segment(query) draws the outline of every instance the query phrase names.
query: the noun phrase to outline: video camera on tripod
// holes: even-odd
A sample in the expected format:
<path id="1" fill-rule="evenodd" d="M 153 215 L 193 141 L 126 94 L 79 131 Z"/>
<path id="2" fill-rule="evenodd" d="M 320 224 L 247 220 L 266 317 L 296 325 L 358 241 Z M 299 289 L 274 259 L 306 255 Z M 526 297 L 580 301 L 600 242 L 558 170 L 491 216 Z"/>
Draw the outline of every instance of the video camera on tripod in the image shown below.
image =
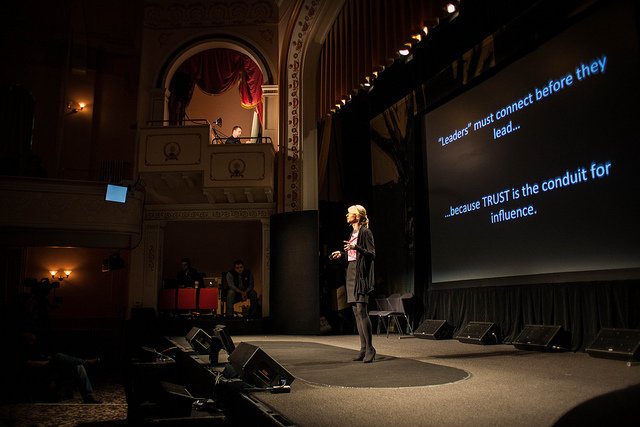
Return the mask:
<path id="1" fill-rule="evenodd" d="M 24 278 L 21 284 L 25 287 L 31 288 L 31 292 L 34 296 L 38 296 L 43 297 L 49 295 L 52 289 L 59 288 L 60 286 L 60 281 L 55 281 L 51 282 L 48 278 L 43 278 L 39 281 L 34 278 Z"/>

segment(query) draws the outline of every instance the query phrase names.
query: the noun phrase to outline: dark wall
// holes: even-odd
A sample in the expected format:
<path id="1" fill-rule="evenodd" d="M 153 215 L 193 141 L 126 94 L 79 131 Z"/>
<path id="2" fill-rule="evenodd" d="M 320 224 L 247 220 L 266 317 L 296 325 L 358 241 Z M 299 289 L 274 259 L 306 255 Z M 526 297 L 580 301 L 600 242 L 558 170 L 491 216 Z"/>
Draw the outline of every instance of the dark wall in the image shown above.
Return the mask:
<path id="1" fill-rule="evenodd" d="M 22 88 L 32 97 L 33 106 L 30 114 L 22 114 L 23 118 L 30 118 L 31 133 L 29 143 L 21 152 L 16 153 L 11 143 L 3 139 L 0 143 L 0 159 L 6 161 L 21 156 L 19 161 L 25 170 L 30 155 L 38 156 L 41 162 L 37 176 L 68 179 L 98 180 L 101 161 L 123 161 L 127 169 L 123 178 L 131 179 L 135 150 L 138 89 L 137 85 L 140 63 L 140 36 L 142 28 L 142 2 L 123 0 L 105 2 L 57 0 L 26 2 L 10 2 L 5 4 L 0 20 L 0 53 L 4 62 L 0 70 L 0 81 Z M 17 114 L 24 106 L 2 93 L 2 106 Z M 0 120 L 1 126 L 16 127 L 17 121 Z M 69 106 L 76 109 L 80 102 L 87 104 L 83 110 L 74 114 Z M 18 175 L 13 171 L 0 170 L 2 174 Z M 33 172 L 21 170 L 20 174 L 33 176 Z"/>

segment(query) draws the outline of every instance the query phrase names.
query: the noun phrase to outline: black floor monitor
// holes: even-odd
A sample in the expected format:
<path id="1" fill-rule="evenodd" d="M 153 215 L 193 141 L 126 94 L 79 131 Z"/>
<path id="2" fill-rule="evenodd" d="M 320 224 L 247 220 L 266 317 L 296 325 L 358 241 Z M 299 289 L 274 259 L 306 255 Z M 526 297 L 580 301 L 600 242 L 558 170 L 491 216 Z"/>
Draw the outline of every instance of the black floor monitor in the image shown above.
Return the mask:
<path id="1" fill-rule="evenodd" d="M 227 329 L 225 325 L 216 325 L 214 332 L 215 336 L 220 342 L 222 349 L 224 349 L 229 356 L 235 349 L 235 346 L 232 339 L 230 334 Z"/>

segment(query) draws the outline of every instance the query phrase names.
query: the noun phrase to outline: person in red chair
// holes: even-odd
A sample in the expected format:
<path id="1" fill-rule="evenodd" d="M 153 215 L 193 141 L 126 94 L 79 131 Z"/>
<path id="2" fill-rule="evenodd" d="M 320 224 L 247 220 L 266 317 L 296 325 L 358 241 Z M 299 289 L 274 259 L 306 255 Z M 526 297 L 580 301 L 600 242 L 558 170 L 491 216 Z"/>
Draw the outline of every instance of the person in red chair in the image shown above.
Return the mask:
<path id="1" fill-rule="evenodd" d="M 200 276 L 198 272 L 195 268 L 191 267 L 190 258 L 183 258 L 181 261 L 181 270 L 177 273 L 177 277 L 176 277 L 178 288 L 191 288 L 196 287 L 197 282 L 200 280 Z"/>
<path id="2" fill-rule="evenodd" d="M 250 300 L 250 305 L 249 316 L 253 318 L 258 316 L 259 306 L 257 294 L 254 288 L 254 278 L 250 270 L 245 268 L 242 260 L 239 259 L 234 262 L 234 268 L 229 271 L 226 276 L 227 290 L 226 315 L 230 317 L 233 316 L 233 307 L 238 297 L 243 301 Z"/>

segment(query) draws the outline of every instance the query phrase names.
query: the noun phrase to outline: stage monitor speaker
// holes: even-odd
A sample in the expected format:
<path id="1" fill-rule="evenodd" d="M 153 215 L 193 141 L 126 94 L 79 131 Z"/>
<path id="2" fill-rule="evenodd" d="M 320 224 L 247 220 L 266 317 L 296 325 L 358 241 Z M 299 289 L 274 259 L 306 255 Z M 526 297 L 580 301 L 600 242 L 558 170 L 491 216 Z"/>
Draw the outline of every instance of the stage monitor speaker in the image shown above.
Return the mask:
<path id="1" fill-rule="evenodd" d="M 515 348 L 522 350 L 545 351 L 558 351 L 563 349 L 561 344 L 562 334 L 562 326 L 556 325 L 525 325 L 525 327 L 516 338 L 512 342 Z"/>
<path id="2" fill-rule="evenodd" d="M 211 351 L 212 342 L 212 338 L 206 332 L 201 329 L 194 326 L 185 337 L 190 344 L 193 349 L 199 354 L 204 355 L 210 355 Z"/>
<path id="3" fill-rule="evenodd" d="M 211 336 L 211 345 L 209 355 L 211 365 L 212 364 L 216 364 L 220 362 L 219 358 L 219 354 L 220 350 L 224 349 L 228 356 L 234 351 L 235 347 L 232 338 L 225 325 L 216 325 L 213 331 L 215 336 Z"/>
<path id="4" fill-rule="evenodd" d="M 459 342 L 483 345 L 496 344 L 500 342 L 500 336 L 499 329 L 495 323 L 489 322 L 469 322 L 466 327 L 461 330 L 456 337 Z"/>
<path id="5" fill-rule="evenodd" d="M 229 356 L 235 349 L 235 345 L 228 330 L 225 325 L 219 325 L 221 324 L 215 326 L 214 333 L 219 342 L 221 346 L 226 352 Z"/>
<path id="6" fill-rule="evenodd" d="M 164 391 L 160 399 L 158 408 L 161 416 L 174 418 L 181 417 L 188 417 L 191 415 L 193 403 L 197 399 L 192 396 L 184 386 L 163 381 L 159 381 Z"/>
<path id="7" fill-rule="evenodd" d="M 425 320 L 422 324 L 421 323 L 414 333 L 414 337 L 426 339 L 438 340 L 443 339 L 447 339 L 451 338 L 454 327 L 445 320 Z"/>
<path id="8" fill-rule="evenodd" d="M 603 328 L 598 334 L 592 344 L 586 348 L 586 352 L 591 356 L 596 357 L 614 359 L 630 362 L 638 361 L 640 354 L 640 330 L 634 329 L 625 329 Z"/>
<path id="9" fill-rule="evenodd" d="M 285 368 L 280 365 L 261 349 L 258 347 L 241 341 L 229 357 L 229 362 L 233 368 L 243 380 L 258 387 L 271 387 L 276 386 L 289 385 L 293 382 L 294 378 Z"/>

